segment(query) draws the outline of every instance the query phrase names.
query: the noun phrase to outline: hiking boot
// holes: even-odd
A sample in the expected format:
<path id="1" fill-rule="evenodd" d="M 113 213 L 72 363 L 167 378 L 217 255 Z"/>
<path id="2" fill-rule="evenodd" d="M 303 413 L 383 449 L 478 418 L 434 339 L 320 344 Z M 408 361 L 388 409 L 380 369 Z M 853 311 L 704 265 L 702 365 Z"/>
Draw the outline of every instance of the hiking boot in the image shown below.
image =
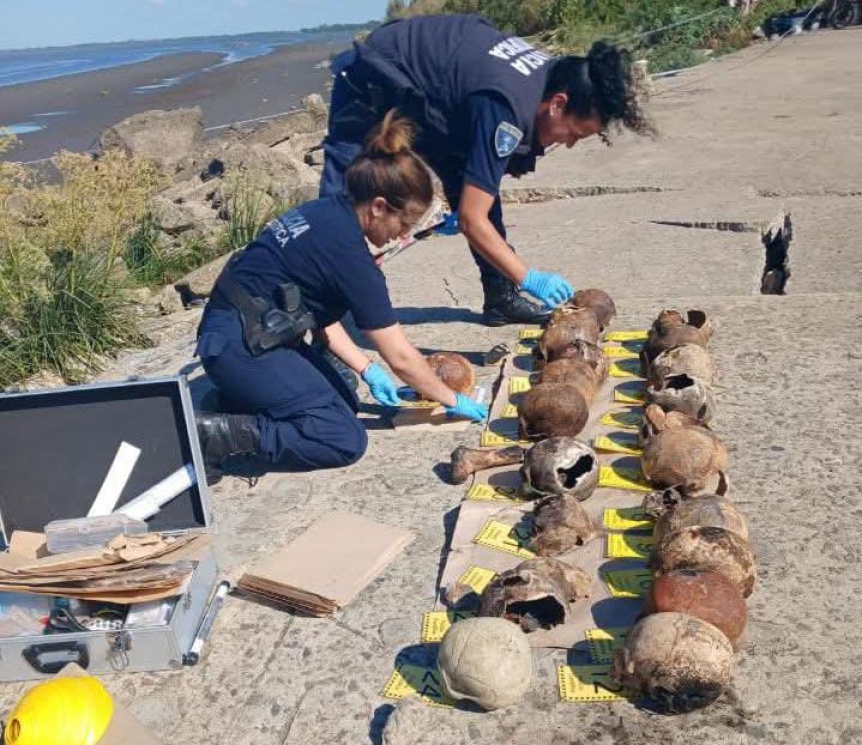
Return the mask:
<path id="1" fill-rule="evenodd" d="M 504 276 L 486 278 L 482 280 L 484 292 L 483 323 L 487 326 L 495 327 L 510 324 L 543 324 L 550 316 L 551 310 L 540 304 L 536 303 L 521 295 L 516 286 Z"/>

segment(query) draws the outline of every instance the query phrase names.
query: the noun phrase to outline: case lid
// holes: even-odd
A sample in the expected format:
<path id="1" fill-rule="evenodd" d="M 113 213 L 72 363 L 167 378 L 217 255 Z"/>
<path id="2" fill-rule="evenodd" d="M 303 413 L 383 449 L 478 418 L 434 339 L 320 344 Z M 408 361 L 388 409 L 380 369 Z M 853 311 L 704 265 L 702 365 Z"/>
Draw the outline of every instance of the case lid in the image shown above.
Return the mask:
<path id="1" fill-rule="evenodd" d="M 86 517 L 123 441 L 141 450 L 117 503 L 117 507 L 127 503 L 184 466 L 192 463 L 199 481 L 164 506 L 148 522 L 152 531 L 164 531 L 203 528 L 210 526 L 210 501 L 197 434 L 190 392 L 184 376 L 86 385 L 32 392 L 0 395 L 0 517 L 5 544 L 15 530 L 40 531 L 51 520 Z"/>

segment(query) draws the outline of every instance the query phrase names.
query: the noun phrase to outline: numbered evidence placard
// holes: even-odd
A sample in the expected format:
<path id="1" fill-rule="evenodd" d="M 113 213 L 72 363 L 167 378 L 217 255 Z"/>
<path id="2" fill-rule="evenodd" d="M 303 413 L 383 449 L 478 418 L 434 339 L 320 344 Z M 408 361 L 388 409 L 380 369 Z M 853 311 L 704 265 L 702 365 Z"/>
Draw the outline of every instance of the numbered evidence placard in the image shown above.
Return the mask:
<path id="1" fill-rule="evenodd" d="M 615 598 L 640 598 L 644 596 L 654 582 L 654 574 L 645 566 L 629 567 L 619 569 L 613 568 L 604 568 L 600 570 L 610 593 Z"/>
<path id="2" fill-rule="evenodd" d="M 481 595 L 488 585 L 497 575 L 496 571 L 473 565 L 471 565 L 457 581 L 459 584 L 467 586 L 474 591 L 477 595 Z"/>
<path id="3" fill-rule="evenodd" d="M 586 630 L 585 634 L 592 662 L 598 664 L 612 663 L 616 651 L 623 648 L 629 628 L 598 628 Z"/>
<path id="4" fill-rule="evenodd" d="M 613 432 L 595 437 L 593 441 L 593 446 L 596 451 L 640 456 L 643 452 L 637 432 L 621 432 Z"/>
<path id="5" fill-rule="evenodd" d="M 517 496 L 517 489 L 513 488 L 499 487 L 492 486 L 489 484 L 479 483 L 472 486 L 468 491 L 465 497 L 465 500 L 485 502 L 502 502 L 523 503 L 525 500 Z"/>
<path id="6" fill-rule="evenodd" d="M 519 525 L 512 526 L 496 520 L 488 519 L 480 531 L 472 540 L 475 544 L 505 552 L 524 559 L 530 559 L 535 557 L 535 553 L 526 547 L 529 543 L 531 536 L 527 528 Z"/>
<path id="7" fill-rule="evenodd" d="M 603 524 L 606 529 L 616 531 L 639 531 L 652 530 L 653 526 L 653 520 L 643 512 L 643 508 L 640 505 L 635 507 L 617 508 L 606 508 L 603 513 Z"/>
<path id="8" fill-rule="evenodd" d="M 643 407 L 631 407 L 605 413 L 600 420 L 601 424 L 612 427 L 617 427 L 627 430 L 638 430 L 643 422 L 644 411 Z"/>
<path id="9" fill-rule="evenodd" d="M 643 475 L 639 468 L 630 468 L 612 464 L 600 466 L 599 473 L 598 486 L 603 487 L 627 490 L 646 492 L 652 491 L 652 487 Z"/>
<path id="10" fill-rule="evenodd" d="M 649 557 L 652 551 L 653 543 L 653 536 L 631 533 L 610 533 L 607 537 L 606 553 L 608 557 L 621 559 L 626 558 L 645 559 Z"/>
<path id="11" fill-rule="evenodd" d="M 436 667 L 408 664 L 404 664 L 397 667 L 383 689 L 382 694 L 385 698 L 394 699 L 401 699 L 413 696 L 418 696 L 431 705 L 452 707 L 456 705 L 456 701 L 445 696 L 440 685 L 439 674 Z"/>
<path id="12" fill-rule="evenodd" d="M 477 615 L 475 611 L 459 610 L 448 610 L 444 611 L 430 611 L 423 614 L 422 621 L 421 636 L 420 638 L 422 643 L 438 643 L 442 641 L 444 635 L 455 622 L 469 618 L 473 618 Z"/>
<path id="13" fill-rule="evenodd" d="M 565 702 L 578 703 L 611 702 L 631 699 L 629 695 L 625 690 L 612 676 L 612 666 L 608 664 L 595 664 L 591 665 L 563 665 L 558 668 L 558 679 L 561 700 Z"/>
<path id="14" fill-rule="evenodd" d="M 609 369 L 609 375 L 613 377 L 622 378 L 643 378 L 640 359 L 621 359 L 611 362 Z"/>
<path id="15" fill-rule="evenodd" d="M 489 429 L 484 430 L 481 435 L 480 442 L 480 447 L 506 447 L 514 445 L 521 445 L 525 446 L 533 443 L 531 441 L 518 439 L 517 430 L 517 426 L 514 426 L 511 436 L 494 432 Z"/>
<path id="16" fill-rule="evenodd" d="M 615 403 L 638 404 L 643 404 L 646 400 L 646 381 L 638 380 L 619 383 L 614 389 L 613 399 Z"/>
<path id="17" fill-rule="evenodd" d="M 649 334 L 648 330 L 619 330 L 609 332 L 604 335 L 604 341 L 625 342 L 647 341 Z"/>

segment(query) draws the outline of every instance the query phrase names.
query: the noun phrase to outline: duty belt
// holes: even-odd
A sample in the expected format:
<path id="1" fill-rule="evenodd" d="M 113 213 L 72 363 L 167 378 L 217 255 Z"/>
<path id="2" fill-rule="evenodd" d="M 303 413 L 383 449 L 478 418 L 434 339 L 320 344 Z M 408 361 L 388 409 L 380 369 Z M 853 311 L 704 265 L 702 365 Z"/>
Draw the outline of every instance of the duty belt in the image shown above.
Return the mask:
<path id="1" fill-rule="evenodd" d="M 303 305 L 300 288 L 292 281 L 278 285 L 275 304 L 264 298 L 252 296 L 227 270 L 217 280 L 210 302 L 213 308 L 233 308 L 238 312 L 242 323 L 244 341 L 250 353 L 255 357 L 276 347 L 293 346 L 301 341 L 307 332 L 317 327 L 314 317 Z"/>

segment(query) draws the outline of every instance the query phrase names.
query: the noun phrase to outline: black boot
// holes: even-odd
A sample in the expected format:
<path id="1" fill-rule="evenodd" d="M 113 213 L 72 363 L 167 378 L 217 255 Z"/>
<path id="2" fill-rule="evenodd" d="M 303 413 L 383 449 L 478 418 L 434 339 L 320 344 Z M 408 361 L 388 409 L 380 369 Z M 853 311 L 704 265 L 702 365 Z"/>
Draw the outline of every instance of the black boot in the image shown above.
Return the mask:
<path id="1" fill-rule="evenodd" d="M 483 323 L 488 326 L 500 326 L 508 324 L 542 324 L 550 317 L 551 310 L 528 299 L 520 294 L 516 286 L 506 278 L 501 275 L 493 277 L 483 277 L 482 281 L 484 292 Z"/>
<path id="2" fill-rule="evenodd" d="M 222 475 L 222 465 L 231 455 L 253 455 L 259 453 L 260 441 L 260 433 L 256 417 L 251 415 L 217 413 L 213 412 L 196 412 L 195 417 L 201 448 L 205 463 L 207 480 L 210 485 L 220 480 Z"/>

